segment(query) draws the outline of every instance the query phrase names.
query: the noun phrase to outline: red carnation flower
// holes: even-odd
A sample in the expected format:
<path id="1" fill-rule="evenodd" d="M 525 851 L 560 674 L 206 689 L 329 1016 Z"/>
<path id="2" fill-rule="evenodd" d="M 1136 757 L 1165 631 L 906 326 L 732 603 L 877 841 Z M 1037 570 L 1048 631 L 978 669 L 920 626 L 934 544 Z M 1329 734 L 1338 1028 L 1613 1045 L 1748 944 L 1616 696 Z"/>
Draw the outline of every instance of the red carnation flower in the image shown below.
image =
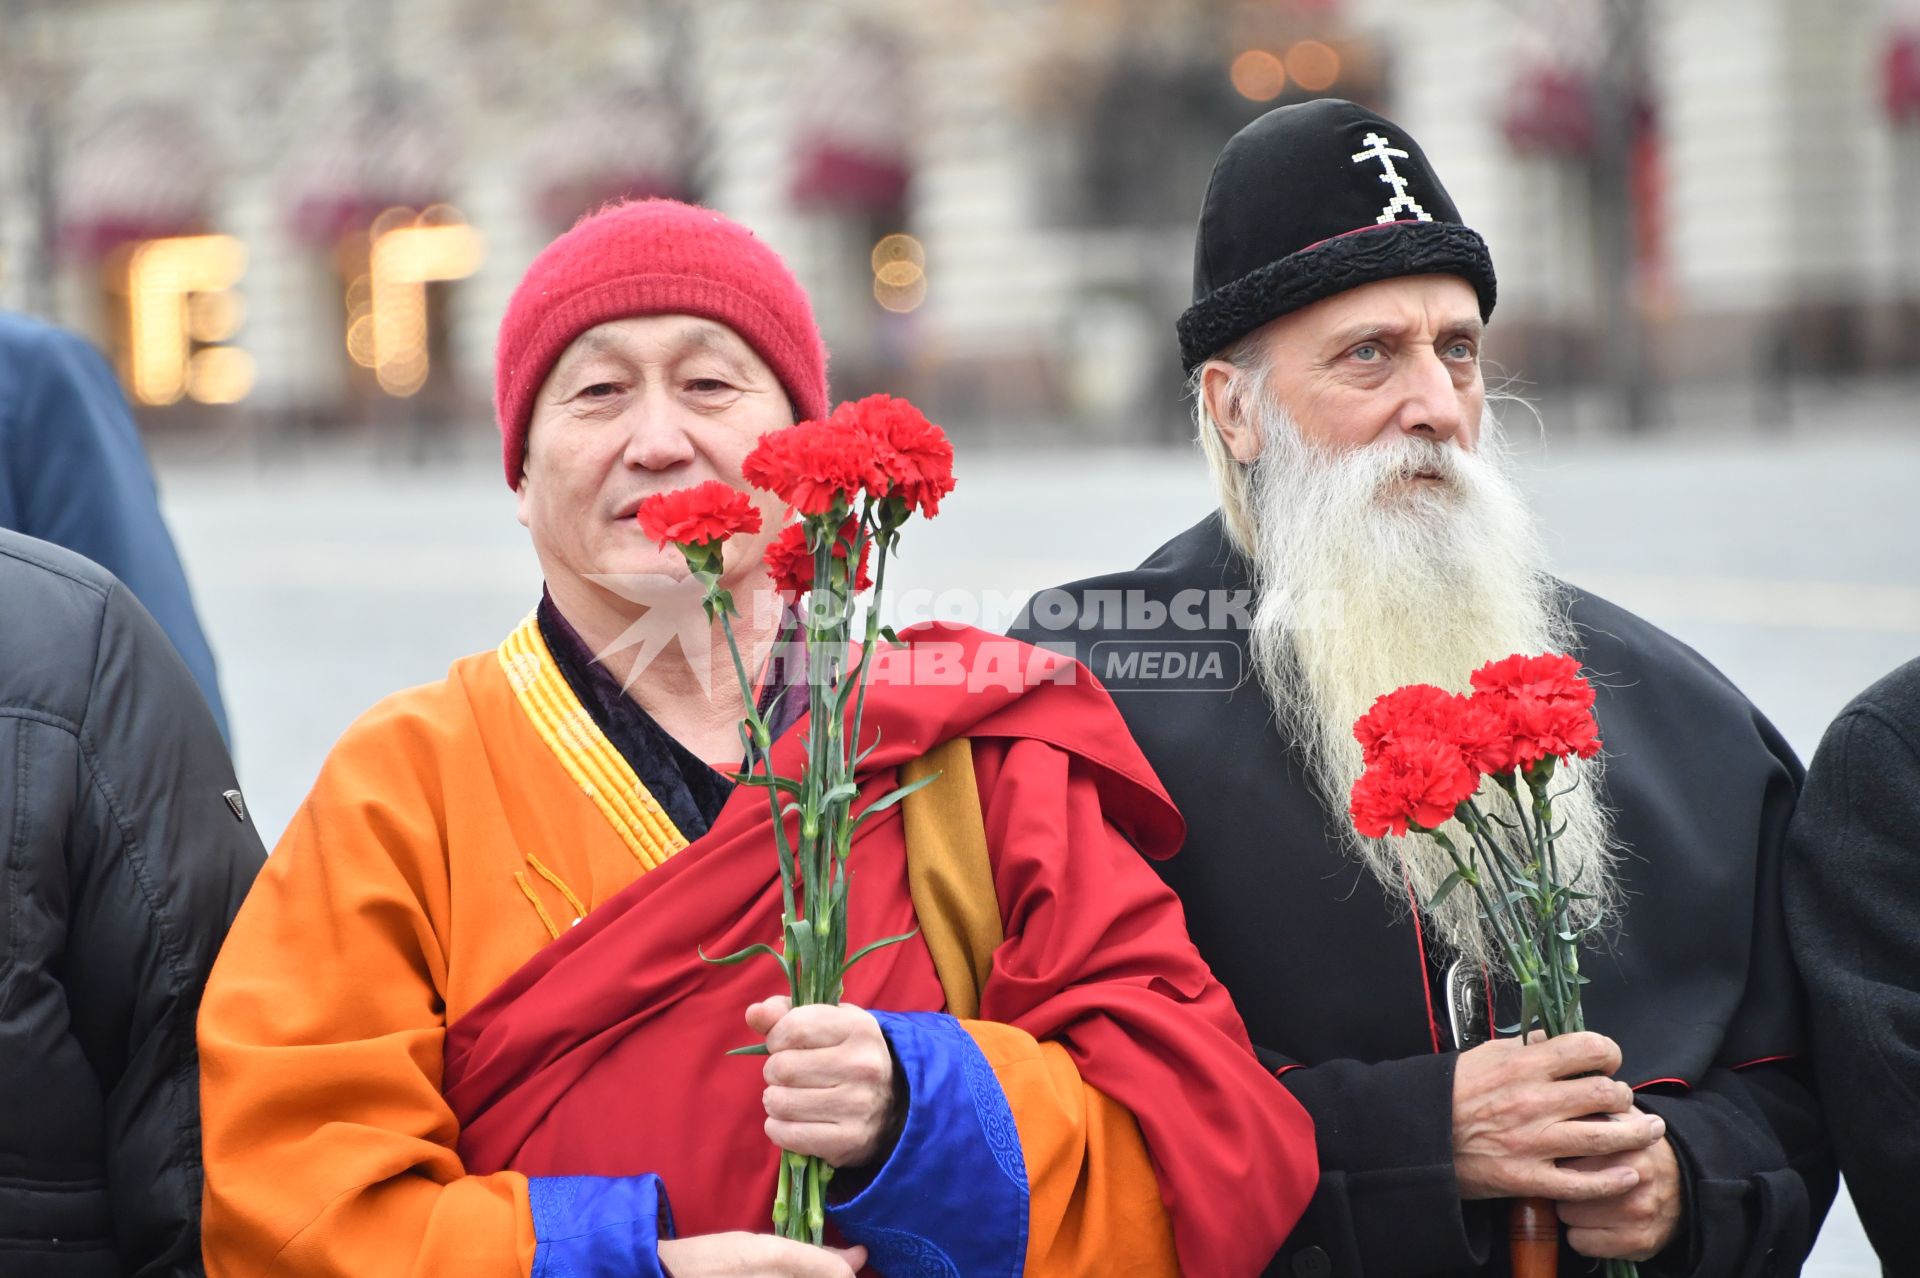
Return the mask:
<path id="1" fill-rule="evenodd" d="M 812 590 L 814 581 L 814 556 L 808 548 L 805 523 L 795 523 L 788 526 L 767 548 L 764 559 L 777 590 L 792 600 Z M 868 572 L 871 546 L 870 542 L 862 546 L 852 590 L 857 594 L 870 588 L 873 584 Z M 835 540 L 833 550 L 835 557 L 843 562 L 848 557 L 848 543 L 858 535 L 858 520 L 848 519 Z"/>
<path id="2" fill-rule="evenodd" d="M 723 541 L 736 533 L 756 533 L 762 528 L 761 514 L 747 495 L 721 481 L 708 481 L 694 487 L 650 496 L 641 503 L 635 515 L 642 532 L 663 547 L 669 542 L 686 546 Z"/>
<path id="3" fill-rule="evenodd" d="M 1561 653 L 1536 656 L 1516 655 L 1488 664 L 1472 674 L 1473 701 L 1499 718 L 1511 743 L 1510 766 L 1529 767 L 1549 757 L 1593 757 L 1602 746 L 1592 712 L 1596 694 L 1579 672 L 1579 662 Z"/>
<path id="4" fill-rule="evenodd" d="M 1498 773 L 1513 767 L 1512 742 L 1505 717 L 1484 703 L 1431 685 L 1415 684 L 1382 695 L 1354 725 L 1353 734 L 1362 747 L 1363 758 L 1369 765 L 1397 744 L 1406 741 L 1439 740 L 1457 747 L 1468 767 L 1478 773 Z"/>
<path id="5" fill-rule="evenodd" d="M 953 471 L 954 452 L 948 437 L 910 402 L 880 393 L 839 406 L 830 419 L 863 432 L 872 443 L 878 478 L 867 490 L 877 499 L 898 496 L 909 510 L 918 509 L 924 517 L 936 515 L 940 500 L 955 488 Z"/>
<path id="6" fill-rule="evenodd" d="M 1455 722 L 1466 703 L 1466 698 L 1432 685 L 1416 684 L 1402 687 L 1377 698 L 1373 705 L 1354 725 L 1353 734 L 1362 747 L 1364 760 L 1370 765 L 1397 742 L 1410 739 L 1448 739 L 1452 736 Z"/>
<path id="7" fill-rule="evenodd" d="M 1516 655 L 1488 663 L 1472 674 L 1471 683 L 1475 691 L 1504 693 L 1519 697 L 1532 697 L 1562 701 L 1580 708 L 1591 708 L 1595 699 L 1592 688 L 1581 675 L 1578 661 L 1567 654 L 1549 654 L 1530 656 Z"/>
<path id="8" fill-rule="evenodd" d="M 832 419 L 802 423 L 765 434 L 743 462 L 743 477 L 753 486 L 774 493 L 802 515 L 815 516 L 831 512 L 837 500 L 850 507 L 861 488 L 871 488 L 880 481 L 873 442 L 864 432 Z"/>
<path id="9" fill-rule="evenodd" d="M 1360 835 L 1373 838 L 1405 834 L 1411 825 L 1431 831 L 1452 817 L 1457 807 L 1477 791 L 1479 775 L 1466 764 L 1458 747 L 1447 740 L 1429 737 L 1401 739 L 1386 747 L 1355 783 L 1350 795 L 1350 812 Z"/>
<path id="10" fill-rule="evenodd" d="M 1515 766 L 1513 736 L 1504 717 L 1475 697 L 1460 698 L 1459 712 L 1452 724 L 1452 739 L 1470 768 L 1487 775 L 1495 775 L 1509 771 Z"/>

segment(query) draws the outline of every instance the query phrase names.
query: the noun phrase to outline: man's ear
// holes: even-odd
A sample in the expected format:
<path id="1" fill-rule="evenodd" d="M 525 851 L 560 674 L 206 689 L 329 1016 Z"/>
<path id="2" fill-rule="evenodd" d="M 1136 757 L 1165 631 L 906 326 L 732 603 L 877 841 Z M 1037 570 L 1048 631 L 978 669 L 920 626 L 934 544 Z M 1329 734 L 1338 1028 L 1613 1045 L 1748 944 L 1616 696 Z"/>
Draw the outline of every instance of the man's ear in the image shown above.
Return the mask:
<path id="1" fill-rule="evenodd" d="M 1210 360 L 1202 368 L 1200 390 L 1208 419 L 1212 422 L 1229 454 L 1240 463 L 1249 464 L 1259 455 L 1260 441 L 1256 424 L 1257 415 L 1248 399 L 1249 379 L 1244 371 L 1223 360 Z"/>

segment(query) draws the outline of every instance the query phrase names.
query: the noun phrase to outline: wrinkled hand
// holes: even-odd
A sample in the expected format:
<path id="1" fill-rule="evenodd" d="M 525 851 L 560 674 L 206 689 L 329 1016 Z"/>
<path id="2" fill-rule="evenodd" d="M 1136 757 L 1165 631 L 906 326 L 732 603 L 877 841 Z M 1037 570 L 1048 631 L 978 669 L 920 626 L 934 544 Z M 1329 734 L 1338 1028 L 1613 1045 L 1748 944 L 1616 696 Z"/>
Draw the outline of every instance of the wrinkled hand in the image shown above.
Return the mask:
<path id="1" fill-rule="evenodd" d="M 1664 1136 L 1664 1121 L 1634 1109 L 1631 1088 L 1607 1076 L 1620 1066 L 1620 1050 L 1612 1040 L 1593 1032 L 1578 1032 L 1549 1039 L 1497 1040 L 1461 1053 L 1456 1066 L 1453 1097 L 1453 1143 L 1456 1173 L 1462 1198 L 1543 1197 L 1565 1203 L 1620 1197 L 1637 1188 L 1644 1174 L 1638 1162 L 1609 1160 L 1607 1156 L 1643 1151 Z M 1596 1114 L 1606 1121 L 1585 1121 Z"/>
<path id="2" fill-rule="evenodd" d="M 781 995 L 750 1006 L 746 1019 L 753 1032 L 764 1035 L 770 1053 L 762 1075 L 768 1085 L 763 1095 L 767 1136 L 780 1147 L 799 1154 L 817 1156 L 836 1168 L 867 1166 L 886 1151 L 896 1116 L 892 1058 L 879 1022 L 867 1011 L 849 1004 L 792 1007 L 790 998 Z"/>
<path id="3" fill-rule="evenodd" d="M 1645 1148 L 1612 1155 L 1571 1159 L 1563 1166 L 1583 1172 L 1600 1172 L 1629 1167 L 1638 1174 L 1638 1184 L 1624 1194 L 1579 1202 L 1557 1203 L 1559 1219 L 1568 1227 L 1567 1242 L 1577 1253 L 1593 1258 L 1650 1259 L 1666 1247 L 1676 1232 L 1682 1216 L 1683 1202 L 1678 1161 L 1670 1143 L 1663 1138 Z"/>
<path id="4" fill-rule="evenodd" d="M 661 1241 L 658 1245 L 658 1257 L 669 1278 L 852 1278 L 864 1268 L 867 1259 L 865 1248 L 821 1248 L 768 1235 L 745 1233 L 724 1233 Z"/>

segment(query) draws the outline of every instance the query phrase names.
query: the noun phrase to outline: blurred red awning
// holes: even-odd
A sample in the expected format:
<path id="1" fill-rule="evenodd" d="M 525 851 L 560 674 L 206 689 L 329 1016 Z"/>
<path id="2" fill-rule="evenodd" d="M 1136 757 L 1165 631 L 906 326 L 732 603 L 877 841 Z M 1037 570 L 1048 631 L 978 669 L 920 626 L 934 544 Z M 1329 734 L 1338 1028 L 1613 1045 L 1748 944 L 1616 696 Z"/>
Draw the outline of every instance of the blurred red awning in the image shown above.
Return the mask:
<path id="1" fill-rule="evenodd" d="M 694 194 L 686 151 L 695 126 L 688 113 L 663 94 L 646 88 L 631 87 L 583 94 L 545 126 L 527 151 L 522 166 L 538 214 L 550 227 L 563 228 L 602 204 L 622 199 L 657 197 L 688 199 Z"/>
<path id="2" fill-rule="evenodd" d="M 319 125 L 305 142 L 292 148 L 286 184 L 287 224 L 296 237 L 317 248 L 332 249 L 344 235 L 368 229 L 380 212 L 392 207 L 423 208 L 446 199 L 449 186 L 449 159 L 453 152 L 452 139 L 424 103 L 403 98 L 383 106 L 360 104 Z"/>
<path id="3" fill-rule="evenodd" d="M 900 43 L 886 30 L 874 25 L 857 25 L 840 33 L 815 61 L 814 70 L 798 99 L 801 104 L 793 129 L 794 167 L 788 195 L 796 207 L 897 216 L 906 198 L 913 171 L 910 156 L 910 105 L 906 94 L 907 70 Z"/>
<path id="4" fill-rule="evenodd" d="M 83 261 L 99 261 L 122 244 L 202 232 L 208 228 L 208 197 L 213 178 L 209 148 L 186 107 L 148 105 L 119 112 L 78 144 L 68 164 L 60 197 L 59 248 L 63 255 Z"/>
<path id="5" fill-rule="evenodd" d="M 1514 79 L 1500 117 L 1501 130 L 1511 148 L 1522 153 L 1579 156 L 1591 154 L 1596 140 L 1593 81 L 1588 74 L 1562 67 L 1539 65 L 1523 69 Z"/>
<path id="6" fill-rule="evenodd" d="M 1889 121 L 1898 126 L 1920 122 L 1920 30 L 1894 33 L 1889 40 L 1884 59 L 1884 104 Z"/>
<path id="7" fill-rule="evenodd" d="M 795 204 L 804 207 L 825 207 L 883 212 L 900 208 L 913 175 L 904 155 L 865 151 L 825 136 L 801 140 L 790 195 Z"/>

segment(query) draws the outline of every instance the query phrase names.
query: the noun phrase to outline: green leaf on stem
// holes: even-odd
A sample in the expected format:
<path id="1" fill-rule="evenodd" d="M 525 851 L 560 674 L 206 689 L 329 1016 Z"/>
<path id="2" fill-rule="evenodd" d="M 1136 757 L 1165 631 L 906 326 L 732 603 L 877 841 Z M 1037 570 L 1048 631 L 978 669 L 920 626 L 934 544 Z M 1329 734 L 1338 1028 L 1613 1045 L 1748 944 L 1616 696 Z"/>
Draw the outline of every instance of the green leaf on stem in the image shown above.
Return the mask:
<path id="1" fill-rule="evenodd" d="M 1460 884 L 1467 881 L 1465 875 L 1457 869 L 1447 875 L 1425 906 L 1429 911 L 1436 910 Z"/>
<path id="2" fill-rule="evenodd" d="M 814 966 L 817 956 L 817 940 L 811 921 L 805 917 L 789 920 L 786 927 L 789 950 L 797 955 L 806 970 Z"/>
<path id="3" fill-rule="evenodd" d="M 798 782 L 781 776 L 755 772 L 748 774 L 734 774 L 734 779 L 741 784 L 770 789 L 799 798 L 804 794 L 803 786 Z M 790 804 L 783 812 L 783 816 L 797 810 Z"/>
<path id="4" fill-rule="evenodd" d="M 919 934 L 919 929 L 915 928 L 911 931 L 879 940 L 862 947 L 847 959 L 843 966 L 843 971 L 849 970 L 861 959 L 872 952 L 907 941 Z"/>
<path id="5" fill-rule="evenodd" d="M 936 772 L 896 789 L 883 796 L 867 807 L 853 826 L 856 830 L 868 818 L 893 806 L 909 795 L 937 780 L 944 773 Z"/>
<path id="6" fill-rule="evenodd" d="M 734 953 L 721 957 L 706 956 L 703 949 L 696 948 L 702 960 L 710 964 L 725 966 L 736 965 L 751 958 L 763 955 L 771 956 L 790 974 L 791 970 L 788 957 L 766 943 L 756 943 Z"/>

